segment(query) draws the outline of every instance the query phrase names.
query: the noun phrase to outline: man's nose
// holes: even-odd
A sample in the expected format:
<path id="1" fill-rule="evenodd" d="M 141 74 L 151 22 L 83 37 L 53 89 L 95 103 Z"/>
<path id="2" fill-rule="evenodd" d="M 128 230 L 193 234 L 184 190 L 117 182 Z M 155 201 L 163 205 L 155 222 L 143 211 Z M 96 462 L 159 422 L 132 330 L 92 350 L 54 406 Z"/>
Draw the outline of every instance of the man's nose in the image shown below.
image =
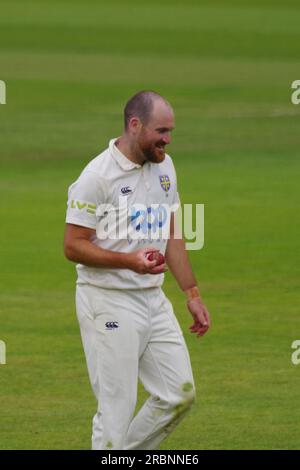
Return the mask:
<path id="1" fill-rule="evenodd" d="M 165 145 L 170 144 L 171 140 L 171 136 L 170 132 L 166 133 L 165 133 L 163 137 L 163 141 Z"/>

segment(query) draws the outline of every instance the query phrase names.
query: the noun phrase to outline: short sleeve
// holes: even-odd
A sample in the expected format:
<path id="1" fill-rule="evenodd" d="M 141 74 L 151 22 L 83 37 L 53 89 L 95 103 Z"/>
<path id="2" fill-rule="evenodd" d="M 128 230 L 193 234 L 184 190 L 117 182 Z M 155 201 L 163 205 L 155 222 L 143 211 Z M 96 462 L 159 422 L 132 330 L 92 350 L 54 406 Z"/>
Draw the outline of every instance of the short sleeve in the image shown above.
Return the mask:
<path id="1" fill-rule="evenodd" d="M 96 172 L 85 170 L 80 176 L 69 188 L 68 193 L 68 204 L 66 218 L 66 223 L 78 225 L 93 229 L 96 229 L 96 212 L 98 205 L 106 203 L 106 197 L 105 182 Z"/>
<path id="2" fill-rule="evenodd" d="M 173 198 L 171 208 L 171 212 L 176 212 L 178 208 L 179 208 L 181 204 L 177 186 L 177 177 L 175 168 L 172 161 L 172 163 L 174 174 L 174 178 L 175 186 L 173 194 Z"/>

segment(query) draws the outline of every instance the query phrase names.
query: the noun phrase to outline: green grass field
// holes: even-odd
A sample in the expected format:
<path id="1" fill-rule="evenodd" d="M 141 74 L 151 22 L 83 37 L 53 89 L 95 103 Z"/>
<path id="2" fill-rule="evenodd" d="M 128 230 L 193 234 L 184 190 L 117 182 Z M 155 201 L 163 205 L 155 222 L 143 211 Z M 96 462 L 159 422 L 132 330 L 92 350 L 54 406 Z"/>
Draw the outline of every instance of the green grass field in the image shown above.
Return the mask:
<path id="1" fill-rule="evenodd" d="M 291 82 L 300 78 L 300 6 L 298 1 L 151 1 L 14 1 L 3 0 L 0 5 L 0 78 L 7 84 L 7 105 L 0 105 L 1 270 L 0 275 L 0 339 L 7 344 L 7 365 L 0 365 L 0 449 L 90 449 L 91 418 L 97 406 L 90 390 L 74 307 L 75 267 L 64 259 L 62 248 L 67 189 L 88 161 L 107 147 L 107 140 L 122 133 L 122 108 L 127 99 L 138 90 L 148 88 L 158 91 L 171 101 L 176 111 L 176 130 L 169 151 L 176 165 L 182 202 L 205 203 L 205 248 L 189 254 L 213 320 L 213 327 L 205 338 L 198 340 L 187 332 L 191 322 L 182 294 L 168 273 L 165 286 L 184 331 L 190 352 L 197 388 L 197 402 L 189 416 L 163 444 L 162 449 L 300 449 L 300 367 L 291 364 L 291 342 L 300 337 L 299 294 L 299 247 L 300 107 L 291 104 Z M 139 405 L 145 398 L 145 392 L 141 389 Z"/>

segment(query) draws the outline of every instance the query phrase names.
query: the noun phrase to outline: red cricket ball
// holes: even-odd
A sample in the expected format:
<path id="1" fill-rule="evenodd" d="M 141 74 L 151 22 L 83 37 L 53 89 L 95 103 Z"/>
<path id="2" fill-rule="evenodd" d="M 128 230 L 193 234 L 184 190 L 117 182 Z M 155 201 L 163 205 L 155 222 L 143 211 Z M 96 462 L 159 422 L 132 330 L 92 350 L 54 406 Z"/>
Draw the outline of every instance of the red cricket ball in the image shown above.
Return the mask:
<path id="1" fill-rule="evenodd" d="M 156 260 L 156 266 L 160 265 L 165 263 L 165 258 L 163 254 L 159 252 L 151 252 L 147 254 L 147 259 L 150 261 Z"/>

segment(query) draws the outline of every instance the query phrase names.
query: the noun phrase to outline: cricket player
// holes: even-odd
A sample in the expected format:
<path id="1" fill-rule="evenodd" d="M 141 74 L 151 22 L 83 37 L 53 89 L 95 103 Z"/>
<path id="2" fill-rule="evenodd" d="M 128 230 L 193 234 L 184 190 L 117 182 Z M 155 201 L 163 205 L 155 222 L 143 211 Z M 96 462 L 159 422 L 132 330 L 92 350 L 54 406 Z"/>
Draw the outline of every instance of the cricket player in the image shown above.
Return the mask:
<path id="1" fill-rule="evenodd" d="M 188 309 L 193 320 L 190 332 L 202 337 L 210 327 L 209 314 L 201 298 L 182 238 L 175 237 L 174 212 L 179 202 L 175 170 L 170 156 L 165 153 L 165 148 L 170 142 L 174 124 L 174 114 L 171 105 L 160 95 L 152 91 L 141 91 L 127 102 L 124 111 L 125 128 L 122 136 L 111 140 L 107 149 L 89 163 L 69 189 L 64 246 L 65 257 L 77 264 L 76 307 L 91 385 L 98 403 L 97 411 L 93 419 L 92 448 L 97 450 L 110 449 L 126 450 L 155 449 L 180 421 L 191 406 L 195 397 L 195 388 L 189 355 L 181 329 L 174 314 L 171 303 L 162 291 L 164 273 L 168 267 L 186 297 Z M 150 395 L 138 414 L 134 416 L 136 405 L 138 378 Z"/>

